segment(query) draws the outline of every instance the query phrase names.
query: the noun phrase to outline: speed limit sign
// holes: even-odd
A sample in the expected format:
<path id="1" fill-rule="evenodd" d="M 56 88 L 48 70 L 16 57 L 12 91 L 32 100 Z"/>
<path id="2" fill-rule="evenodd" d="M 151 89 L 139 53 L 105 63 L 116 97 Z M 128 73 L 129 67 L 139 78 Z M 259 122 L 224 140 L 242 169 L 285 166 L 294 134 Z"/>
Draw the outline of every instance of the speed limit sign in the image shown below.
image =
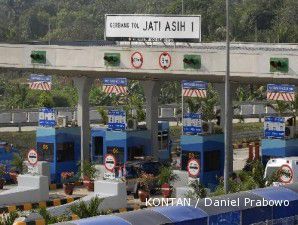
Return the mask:
<path id="1" fill-rule="evenodd" d="M 116 164 L 116 158 L 111 154 L 107 154 L 105 157 L 104 161 L 104 165 L 107 170 L 111 172 L 115 172 L 114 171 Z"/>
<path id="2" fill-rule="evenodd" d="M 291 182 L 293 178 L 293 172 L 292 168 L 288 165 L 284 164 L 286 165 L 282 165 L 280 168 L 281 173 L 282 172 L 281 176 L 279 178 L 280 182 L 284 183 L 285 184 L 291 183 Z"/>
<path id="3" fill-rule="evenodd" d="M 37 164 L 38 160 L 38 154 L 36 150 L 35 149 L 31 149 L 28 153 L 27 155 L 27 159 L 29 163 L 31 166 L 35 166 Z"/>
<path id="4" fill-rule="evenodd" d="M 198 176 L 200 172 L 200 168 L 199 161 L 196 159 L 191 159 L 188 161 L 187 168 L 187 169 L 189 176 L 193 177 L 197 177 Z"/>
<path id="5" fill-rule="evenodd" d="M 167 52 L 163 52 L 159 57 L 159 64 L 162 69 L 167 70 L 171 65 L 171 57 L 169 53 Z"/>
<path id="6" fill-rule="evenodd" d="M 144 62 L 142 54 L 139 52 L 134 52 L 131 56 L 131 63 L 134 68 L 137 69 L 141 68 L 143 64 L 143 60 Z"/>

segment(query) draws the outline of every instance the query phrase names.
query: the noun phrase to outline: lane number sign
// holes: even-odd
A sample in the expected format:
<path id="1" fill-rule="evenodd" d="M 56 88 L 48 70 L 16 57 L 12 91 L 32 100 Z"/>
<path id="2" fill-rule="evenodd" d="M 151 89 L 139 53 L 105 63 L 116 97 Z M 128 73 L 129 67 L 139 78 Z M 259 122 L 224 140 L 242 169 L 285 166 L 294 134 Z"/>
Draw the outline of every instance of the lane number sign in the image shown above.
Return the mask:
<path id="1" fill-rule="evenodd" d="M 142 54 L 139 52 L 134 52 L 131 56 L 131 63 L 134 68 L 137 69 L 141 68 L 143 64 L 144 59 L 143 58 Z"/>
<path id="2" fill-rule="evenodd" d="M 289 165 L 283 165 L 279 168 L 281 169 L 279 170 L 283 172 L 280 177 L 279 179 L 281 180 L 279 181 L 285 184 L 291 183 L 291 182 L 293 178 L 293 171 Z"/>
<path id="3" fill-rule="evenodd" d="M 197 177 L 199 175 L 200 169 L 199 161 L 196 159 L 191 159 L 188 161 L 187 168 L 187 169 L 189 176 L 193 177 Z"/>
<path id="4" fill-rule="evenodd" d="M 171 56 L 168 52 L 164 52 L 160 54 L 159 59 L 159 63 L 160 67 L 164 70 L 167 70 L 171 65 Z"/>
<path id="5" fill-rule="evenodd" d="M 113 172 L 114 172 L 114 171 L 116 164 L 116 159 L 113 155 L 109 154 L 108 153 L 105 157 L 104 162 L 105 167 L 108 171 Z"/>
<path id="6" fill-rule="evenodd" d="M 38 160 L 38 154 L 36 150 L 35 149 L 31 149 L 28 153 L 27 158 L 28 161 L 31 166 L 35 166 L 37 164 Z"/>

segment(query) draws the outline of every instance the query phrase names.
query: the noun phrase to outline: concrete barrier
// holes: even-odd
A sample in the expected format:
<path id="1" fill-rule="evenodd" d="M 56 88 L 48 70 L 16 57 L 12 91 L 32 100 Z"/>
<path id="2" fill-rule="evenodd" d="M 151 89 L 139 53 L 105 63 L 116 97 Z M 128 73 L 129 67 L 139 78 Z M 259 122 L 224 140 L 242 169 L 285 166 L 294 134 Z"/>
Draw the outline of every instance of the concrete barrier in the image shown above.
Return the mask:
<path id="1" fill-rule="evenodd" d="M 0 123 L 10 123 L 12 120 L 12 114 L 10 113 L 1 113 L 0 116 Z"/>
<path id="2" fill-rule="evenodd" d="M 49 188 L 48 177 L 44 176 L 35 176 L 27 174 L 25 175 L 19 175 L 18 178 L 18 186 L 9 190 L 4 191 L 0 193 L 0 206 L 11 205 L 25 203 L 29 203 L 41 201 L 47 201 L 49 198 Z"/>
<path id="3" fill-rule="evenodd" d="M 37 112 L 29 112 L 28 115 L 28 122 L 38 122 L 39 118 L 39 113 Z"/>
<path id="4" fill-rule="evenodd" d="M 63 205 L 55 207 L 48 208 L 47 210 L 51 215 L 56 216 L 66 215 L 65 214 L 71 215 L 70 208 L 73 204 L 77 204 L 79 201 L 83 201 L 87 203 L 93 198 L 97 196 L 98 198 L 102 198 L 104 199 L 102 203 L 99 208 L 101 210 L 105 210 L 109 209 L 113 210 L 127 207 L 127 202 L 126 183 L 124 182 L 113 181 L 103 180 L 97 180 L 99 181 L 95 181 L 95 188 L 94 193 L 89 194 L 88 196 L 84 197 L 79 200 Z"/>

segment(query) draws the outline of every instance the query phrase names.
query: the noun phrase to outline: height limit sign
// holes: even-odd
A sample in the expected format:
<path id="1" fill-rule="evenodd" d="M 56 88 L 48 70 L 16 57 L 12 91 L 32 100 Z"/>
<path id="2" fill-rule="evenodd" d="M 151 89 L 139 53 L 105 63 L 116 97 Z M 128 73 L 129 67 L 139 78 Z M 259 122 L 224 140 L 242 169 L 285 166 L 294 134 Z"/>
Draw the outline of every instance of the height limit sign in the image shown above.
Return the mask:
<path id="1" fill-rule="evenodd" d="M 142 54 L 139 52 L 134 52 L 131 56 L 131 63 L 134 68 L 137 69 L 141 68 L 143 64 L 143 60 L 144 62 Z"/>
<path id="2" fill-rule="evenodd" d="M 159 59 L 159 63 L 160 67 L 164 70 L 167 70 L 171 65 L 171 56 L 168 52 L 164 52 L 160 54 Z"/>

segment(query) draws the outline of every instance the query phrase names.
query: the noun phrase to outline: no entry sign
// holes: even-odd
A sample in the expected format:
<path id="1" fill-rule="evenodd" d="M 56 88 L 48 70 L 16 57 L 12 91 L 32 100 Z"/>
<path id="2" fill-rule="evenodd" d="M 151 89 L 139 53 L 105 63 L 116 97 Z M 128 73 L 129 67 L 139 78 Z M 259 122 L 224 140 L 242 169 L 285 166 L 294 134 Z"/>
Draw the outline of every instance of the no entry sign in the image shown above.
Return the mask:
<path id="1" fill-rule="evenodd" d="M 143 55 L 139 52 L 134 52 L 131 56 L 131 63 L 134 68 L 137 69 L 141 68 L 143 64 Z"/>
<path id="2" fill-rule="evenodd" d="M 171 65 L 171 56 L 168 52 L 164 52 L 160 54 L 159 59 L 159 64 L 162 69 L 167 70 Z"/>
<path id="3" fill-rule="evenodd" d="M 189 176 L 193 177 L 197 177 L 199 175 L 200 169 L 199 161 L 196 159 L 191 159 L 188 161 L 187 168 L 187 169 Z"/>
<path id="4" fill-rule="evenodd" d="M 35 149 L 31 149 L 28 153 L 27 155 L 27 159 L 29 163 L 31 166 L 35 166 L 37 164 L 38 160 L 38 154 L 36 150 Z"/>
<path id="5" fill-rule="evenodd" d="M 291 182 L 293 178 L 293 171 L 291 167 L 290 166 L 285 164 L 286 165 L 282 165 L 280 168 L 280 171 L 282 171 L 282 173 L 279 179 L 281 180 L 279 181 L 285 184 L 291 183 Z"/>
<path id="6" fill-rule="evenodd" d="M 111 172 L 115 172 L 114 171 L 116 164 L 116 159 L 113 155 L 109 154 L 108 153 L 105 157 L 104 161 L 104 165 L 107 170 Z"/>

